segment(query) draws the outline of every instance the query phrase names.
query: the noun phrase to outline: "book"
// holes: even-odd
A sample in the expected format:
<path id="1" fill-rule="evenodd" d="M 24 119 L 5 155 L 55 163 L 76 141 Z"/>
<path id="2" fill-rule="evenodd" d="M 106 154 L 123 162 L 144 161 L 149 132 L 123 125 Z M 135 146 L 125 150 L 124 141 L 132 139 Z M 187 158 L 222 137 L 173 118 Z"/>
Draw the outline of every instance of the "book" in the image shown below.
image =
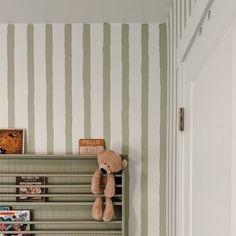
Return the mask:
<path id="1" fill-rule="evenodd" d="M 0 206 L 0 211 L 10 210 L 10 206 Z M 1 235 L 0 234 L 0 236 L 1 236 Z"/>
<path id="2" fill-rule="evenodd" d="M 0 129 L 0 154 L 23 154 L 24 152 L 24 148 L 25 130 L 23 129 L 8 128 L 6 129 Z"/>
<path id="3" fill-rule="evenodd" d="M 26 222 L 30 221 L 30 210 L 11 210 L 9 211 L 0 211 L 0 231 L 26 231 L 30 231 L 30 224 L 24 223 L 21 223 L 23 222 L 25 221 Z M 31 234 L 21 234 L 23 233 L 15 234 L 9 234 L 6 232 L 6 234 L 1 232 L 0 236 L 1 235 L 9 235 L 24 236 L 28 236 Z M 15 223 L 13 224 L 7 224 L 5 222 L 17 222 Z M 16 221 L 20 222 L 22 222 L 20 223 L 16 223 L 18 222 Z"/>
<path id="4" fill-rule="evenodd" d="M 23 187 L 17 188 L 17 194 L 19 194 L 22 196 L 19 196 L 15 199 L 18 201 L 27 201 L 31 202 L 36 201 L 45 201 L 45 197 L 39 195 L 45 194 L 45 188 L 41 188 L 38 186 L 43 185 L 45 185 L 45 177 L 31 176 L 17 176 L 16 179 L 16 184 L 21 186 Z M 36 186 L 34 188 L 34 185 L 38 185 Z"/>
<path id="5" fill-rule="evenodd" d="M 103 139 L 80 139 L 79 142 L 79 154 L 86 155 L 96 155 L 104 151 L 105 147 L 105 140 Z"/>

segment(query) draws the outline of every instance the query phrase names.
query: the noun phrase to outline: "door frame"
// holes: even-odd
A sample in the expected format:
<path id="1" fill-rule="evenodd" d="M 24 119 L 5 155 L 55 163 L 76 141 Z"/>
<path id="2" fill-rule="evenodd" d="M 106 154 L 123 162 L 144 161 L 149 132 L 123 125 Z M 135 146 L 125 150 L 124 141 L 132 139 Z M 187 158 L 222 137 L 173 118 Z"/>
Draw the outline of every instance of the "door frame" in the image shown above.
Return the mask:
<path id="1" fill-rule="evenodd" d="M 236 158 L 235 160 L 236 154 L 236 68 L 234 67 L 233 66 L 233 70 L 232 93 L 232 170 L 231 168 L 232 187 L 231 198 L 232 210 L 231 215 L 232 213 L 231 220 L 231 236 L 236 235 L 236 227 L 235 223 L 236 219 Z M 232 61 L 233 59 L 233 64 L 236 64 L 236 43 L 234 44 L 233 45 L 233 50 L 232 55 L 233 53 Z M 233 42 L 236 42 L 236 25 L 233 30 Z"/>

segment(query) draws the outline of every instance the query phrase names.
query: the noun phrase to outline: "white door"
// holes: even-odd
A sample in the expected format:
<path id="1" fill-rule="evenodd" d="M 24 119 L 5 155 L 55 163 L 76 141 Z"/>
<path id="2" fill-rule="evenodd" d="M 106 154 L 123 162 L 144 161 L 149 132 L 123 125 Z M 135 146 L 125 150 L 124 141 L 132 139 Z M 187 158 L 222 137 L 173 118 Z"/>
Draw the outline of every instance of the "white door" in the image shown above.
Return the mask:
<path id="1" fill-rule="evenodd" d="M 178 157 L 177 176 L 179 184 L 177 186 L 178 191 L 177 203 L 178 207 L 177 214 L 177 225 L 178 235 L 185 236 L 227 236 L 234 235 L 233 232 L 236 221 L 232 207 L 236 199 L 232 199 L 232 194 L 236 181 L 231 176 L 236 176 L 232 171 L 232 165 L 233 161 L 236 157 L 232 155 L 233 145 L 232 137 L 234 124 L 232 119 L 234 104 L 236 104 L 233 100 L 233 87 L 234 73 L 236 67 L 236 63 L 233 59 L 233 50 L 236 46 L 234 29 L 236 24 L 231 22 L 214 44 L 204 60 L 199 62 L 198 58 L 202 58 L 202 56 L 205 52 L 201 51 L 202 43 L 207 40 L 207 35 L 198 36 L 195 41 L 183 64 L 178 68 L 177 79 L 178 84 L 177 89 L 178 96 L 177 105 L 185 107 L 185 132 L 178 131 L 178 140 L 177 145 Z"/>

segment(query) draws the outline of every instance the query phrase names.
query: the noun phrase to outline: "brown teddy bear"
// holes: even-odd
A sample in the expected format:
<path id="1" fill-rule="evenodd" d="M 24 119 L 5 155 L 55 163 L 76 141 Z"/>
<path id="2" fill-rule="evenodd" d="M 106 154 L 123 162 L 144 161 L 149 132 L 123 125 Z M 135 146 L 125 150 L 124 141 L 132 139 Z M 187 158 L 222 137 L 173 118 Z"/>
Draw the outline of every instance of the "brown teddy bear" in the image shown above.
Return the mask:
<path id="1" fill-rule="evenodd" d="M 92 183 L 91 187 L 92 193 L 96 195 L 96 198 L 92 210 L 92 215 L 94 219 L 98 220 L 111 221 L 114 215 L 114 209 L 113 204 L 111 199 L 115 194 L 115 179 L 113 173 L 117 173 L 126 168 L 127 164 L 127 160 L 122 160 L 121 156 L 117 154 L 113 151 L 105 151 L 97 155 L 97 160 L 99 164 L 99 168 L 95 172 L 92 178 Z M 105 193 L 105 208 L 103 211 L 103 206 L 101 194 Z"/>

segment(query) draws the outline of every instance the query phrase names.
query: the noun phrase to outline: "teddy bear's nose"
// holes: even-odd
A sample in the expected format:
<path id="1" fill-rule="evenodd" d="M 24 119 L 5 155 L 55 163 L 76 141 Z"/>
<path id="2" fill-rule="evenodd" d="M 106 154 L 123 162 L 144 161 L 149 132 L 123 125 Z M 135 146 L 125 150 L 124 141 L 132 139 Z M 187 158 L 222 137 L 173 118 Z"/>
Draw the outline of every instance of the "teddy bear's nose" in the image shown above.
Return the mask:
<path id="1" fill-rule="evenodd" d="M 105 169 L 101 168 L 101 170 L 102 174 L 106 175 L 107 173 L 107 171 Z"/>

